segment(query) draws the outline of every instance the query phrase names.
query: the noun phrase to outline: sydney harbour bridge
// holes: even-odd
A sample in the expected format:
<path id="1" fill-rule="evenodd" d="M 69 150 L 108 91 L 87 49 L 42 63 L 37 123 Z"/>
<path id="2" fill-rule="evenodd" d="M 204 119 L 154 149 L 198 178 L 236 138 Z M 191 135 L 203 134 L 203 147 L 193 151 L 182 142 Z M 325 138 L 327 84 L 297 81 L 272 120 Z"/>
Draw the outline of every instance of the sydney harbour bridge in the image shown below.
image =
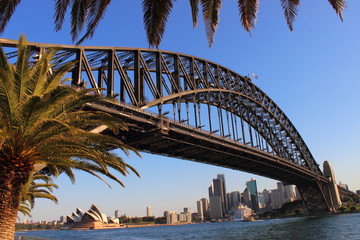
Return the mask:
<path id="1" fill-rule="evenodd" d="M 53 68 L 58 68 L 67 62 L 76 60 L 75 68 L 68 74 L 72 81 L 72 85 L 79 87 L 95 88 L 97 94 L 109 97 L 113 100 L 98 106 L 93 104 L 86 106 L 89 110 L 101 110 L 123 120 L 128 126 L 129 130 L 120 133 L 118 137 L 127 144 L 141 151 L 215 165 L 256 174 L 296 185 L 303 199 L 305 209 L 311 212 L 323 211 L 334 212 L 341 206 L 340 195 L 352 194 L 335 184 L 335 178 L 330 164 L 325 162 L 323 172 L 295 127 L 274 101 L 246 77 L 216 63 L 190 55 L 158 50 L 109 47 L 91 47 L 29 43 L 34 59 L 51 47 L 59 48 L 53 62 Z M 9 61 L 16 61 L 17 54 L 16 47 L 17 40 L 0 39 Z"/>

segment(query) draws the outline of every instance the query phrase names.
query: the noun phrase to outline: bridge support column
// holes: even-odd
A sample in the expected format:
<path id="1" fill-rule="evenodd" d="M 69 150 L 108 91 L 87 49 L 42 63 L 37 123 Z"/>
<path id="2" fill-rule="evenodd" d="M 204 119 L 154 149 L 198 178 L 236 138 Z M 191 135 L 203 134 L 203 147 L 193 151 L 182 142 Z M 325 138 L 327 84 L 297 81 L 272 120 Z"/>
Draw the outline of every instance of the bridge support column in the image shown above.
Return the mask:
<path id="1" fill-rule="evenodd" d="M 331 203 L 332 211 L 335 212 L 342 206 L 342 202 L 341 201 L 339 192 L 338 187 L 336 183 L 335 175 L 333 169 L 331 165 L 327 160 L 323 164 L 323 168 L 324 176 L 328 178 L 330 181 L 325 188 L 325 197 L 328 202 Z"/>

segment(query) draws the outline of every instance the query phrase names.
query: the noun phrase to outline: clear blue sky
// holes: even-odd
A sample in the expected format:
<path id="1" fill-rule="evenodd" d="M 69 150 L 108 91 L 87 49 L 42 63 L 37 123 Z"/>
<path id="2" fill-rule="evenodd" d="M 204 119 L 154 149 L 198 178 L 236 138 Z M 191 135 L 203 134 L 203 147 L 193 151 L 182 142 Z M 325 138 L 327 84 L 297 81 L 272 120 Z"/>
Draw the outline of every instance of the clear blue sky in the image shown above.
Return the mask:
<path id="1" fill-rule="evenodd" d="M 360 113 L 360 43 L 359 16 L 360 2 L 356 0 L 348 0 L 348 7 L 344 12 L 344 22 L 341 22 L 327 1 L 322 1 L 303 1 L 292 33 L 288 30 L 280 5 L 280 1 L 261 1 L 256 28 L 249 34 L 241 28 L 237 11 L 236 1 L 225 1 L 220 16 L 220 25 L 212 48 L 208 48 L 202 20 L 196 30 L 192 28 L 190 9 L 188 1 L 177 1 L 170 16 L 165 36 L 159 49 L 179 52 L 196 56 L 216 62 L 244 75 L 254 73 L 260 77 L 254 82 L 276 102 L 287 115 L 304 139 L 320 166 L 327 159 L 334 167 L 337 180 L 348 184 L 351 190 L 360 189 L 360 161 L 359 143 L 360 129 L 359 125 Z M 224 173 L 228 191 L 244 190 L 246 181 L 254 177 L 257 181 L 259 190 L 276 188 L 276 181 L 242 172 L 181 160 L 145 154 L 140 159 L 133 154 L 126 160 L 142 174 L 140 179 L 132 175 L 123 179 L 125 189 L 111 181 L 112 190 L 95 178 L 83 173 L 77 174 L 77 182 L 75 186 L 63 175 L 55 181 L 60 187 L 55 193 L 59 200 L 58 205 L 46 200 L 37 200 L 33 213 L 33 220 L 58 219 L 60 215 L 69 214 L 77 207 L 87 210 L 93 202 L 106 214 L 113 216 L 115 208 L 131 216 L 144 216 L 148 205 L 152 206 L 154 215 L 159 216 L 166 210 L 181 212 L 184 207 L 190 207 L 196 212 L 196 201 L 203 197 L 208 197 L 207 189 L 218 173 Z M 148 46 L 143 28 L 141 1 L 124 1 L 114 0 L 110 6 L 105 17 L 99 26 L 92 40 L 85 41 L 84 45 L 132 47 L 147 48 Z M 61 32 L 54 33 L 52 1 L 39 1 L 23 0 L 1 38 L 17 39 L 20 33 L 25 33 L 29 41 L 59 44 L 71 44 L 68 21 Z"/>

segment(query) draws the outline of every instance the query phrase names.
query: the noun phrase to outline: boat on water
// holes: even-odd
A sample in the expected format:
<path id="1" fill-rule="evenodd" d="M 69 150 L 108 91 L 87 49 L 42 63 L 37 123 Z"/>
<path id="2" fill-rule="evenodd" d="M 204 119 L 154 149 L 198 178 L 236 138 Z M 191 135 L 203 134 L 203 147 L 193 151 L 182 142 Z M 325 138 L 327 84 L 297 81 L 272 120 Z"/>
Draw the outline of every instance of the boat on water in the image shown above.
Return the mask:
<path id="1" fill-rule="evenodd" d="M 243 217 L 244 218 L 240 221 L 244 222 L 255 221 L 255 218 L 252 216 L 247 216 Z"/>

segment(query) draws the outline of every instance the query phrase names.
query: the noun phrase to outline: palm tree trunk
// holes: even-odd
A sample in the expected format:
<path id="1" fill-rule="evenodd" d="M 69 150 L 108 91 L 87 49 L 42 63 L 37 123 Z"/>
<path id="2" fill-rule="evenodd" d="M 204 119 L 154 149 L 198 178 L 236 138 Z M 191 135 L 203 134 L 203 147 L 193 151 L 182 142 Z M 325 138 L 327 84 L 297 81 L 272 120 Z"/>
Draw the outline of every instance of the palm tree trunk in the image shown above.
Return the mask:
<path id="1" fill-rule="evenodd" d="M 29 172 L 22 167 L 8 166 L 10 165 L 0 162 L 0 240 L 14 240 L 15 227 L 18 211 L 19 204 L 23 187 L 29 176 Z"/>

